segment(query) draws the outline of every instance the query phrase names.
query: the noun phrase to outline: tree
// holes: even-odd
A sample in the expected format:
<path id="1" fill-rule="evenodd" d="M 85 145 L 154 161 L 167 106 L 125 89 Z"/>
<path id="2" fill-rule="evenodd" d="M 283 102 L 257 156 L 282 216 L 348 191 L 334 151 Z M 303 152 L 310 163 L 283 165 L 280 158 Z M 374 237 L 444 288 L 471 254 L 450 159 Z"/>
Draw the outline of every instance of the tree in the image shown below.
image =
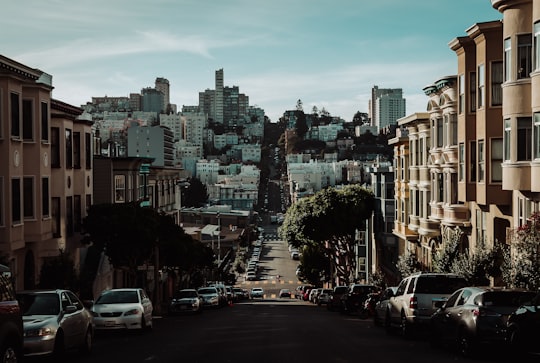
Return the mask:
<path id="1" fill-rule="evenodd" d="M 199 178 L 194 177 L 188 179 L 189 186 L 186 188 L 181 188 L 181 207 L 198 207 L 202 206 L 208 202 L 209 197 L 206 185 L 201 182 Z"/>
<path id="2" fill-rule="evenodd" d="M 140 207 L 138 203 L 123 203 L 121 204 L 100 204 L 92 205 L 83 221 L 83 227 L 88 235 L 83 242 L 93 245 L 99 251 L 103 251 L 115 268 L 125 268 L 128 275 L 128 285 L 133 287 L 136 282 L 137 267 L 145 263 L 152 261 L 157 243 L 158 229 L 159 223 L 156 211 L 150 208 Z"/>
<path id="3" fill-rule="evenodd" d="M 398 262 L 396 263 L 396 267 L 399 272 L 402 279 L 409 276 L 414 273 L 421 271 L 421 265 L 414 254 L 407 252 L 407 253 L 398 257 Z"/>
<path id="4" fill-rule="evenodd" d="M 305 113 L 302 111 L 297 111 L 296 114 L 296 122 L 295 129 L 296 127 L 296 132 L 299 138 L 303 138 L 307 132 L 308 130 L 307 122 Z"/>
<path id="5" fill-rule="evenodd" d="M 301 100 L 302 99 L 298 99 L 296 105 L 296 111 L 303 112 L 303 104 Z"/>
<path id="6" fill-rule="evenodd" d="M 513 231 L 511 248 L 505 251 L 502 268 L 502 274 L 504 282 L 510 287 L 519 287 L 537 291 L 540 287 L 540 213 L 534 213 L 529 219 L 527 223 L 517 228 Z"/>
<path id="7" fill-rule="evenodd" d="M 306 245 L 303 249 L 300 259 L 301 273 L 303 281 L 315 286 L 322 286 L 322 282 L 327 282 L 330 278 L 330 261 L 325 248 L 319 245 Z"/>
<path id="8" fill-rule="evenodd" d="M 46 259 L 41 268 L 40 273 L 40 278 L 39 287 L 43 289 L 55 289 L 59 288 L 64 289 L 68 289 L 76 292 L 79 291 L 79 282 L 74 262 L 63 250 L 59 250 L 59 255 L 51 258 Z"/>
<path id="9" fill-rule="evenodd" d="M 357 242 L 355 239 L 357 230 L 364 229 L 366 219 L 370 217 L 374 209 L 374 197 L 371 191 L 358 185 L 350 185 L 339 190 L 335 188 L 328 188 L 317 192 L 314 196 L 301 199 L 287 210 L 280 232 L 281 237 L 299 249 L 305 246 L 315 246 L 324 248 L 329 259 L 333 261 L 335 273 L 341 283 L 348 284 L 353 280 L 352 274 L 356 267 L 355 246 Z"/>

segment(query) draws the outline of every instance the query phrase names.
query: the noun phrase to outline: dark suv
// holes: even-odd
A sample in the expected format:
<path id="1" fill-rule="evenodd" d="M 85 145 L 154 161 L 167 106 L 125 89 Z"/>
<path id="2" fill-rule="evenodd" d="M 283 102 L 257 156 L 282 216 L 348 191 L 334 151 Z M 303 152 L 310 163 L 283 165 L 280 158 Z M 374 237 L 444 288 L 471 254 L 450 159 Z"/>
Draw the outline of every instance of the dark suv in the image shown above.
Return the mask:
<path id="1" fill-rule="evenodd" d="M 348 314 L 352 314 L 359 311 L 365 301 L 370 293 L 374 292 L 378 289 L 374 285 L 356 284 L 351 284 L 346 293 L 341 296 L 341 301 L 340 312 Z"/>
<path id="2" fill-rule="evenodd" d="M 341 286 L 336 286 L 333 291 L 327 304 L 327 309 L 331 311 L 335 310 L 335 309 L 339 310 L 341 306 L 341 296 L 346 293 L 347 293 L 348 289 L 348 286 L 340 285 Z"/>
<path id="3" fill-rule="evenodd" d="M 17 362 L 22 360 L 23 352 L 23 325 L 21 311 L 17 300 L 16 299 L 11 278 L 11 273 L 8 266 L 0 265 L 0 303 L 1 307 L 0 312 L 0 362 Z"/>

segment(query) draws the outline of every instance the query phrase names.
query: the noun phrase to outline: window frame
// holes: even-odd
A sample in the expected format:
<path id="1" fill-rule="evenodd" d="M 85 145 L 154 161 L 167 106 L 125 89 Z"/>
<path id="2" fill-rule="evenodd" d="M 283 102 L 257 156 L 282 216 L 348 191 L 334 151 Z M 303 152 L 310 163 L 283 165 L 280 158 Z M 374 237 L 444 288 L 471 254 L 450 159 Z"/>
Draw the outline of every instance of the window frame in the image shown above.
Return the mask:
<path id="1" fill-rule="evenodd" d="M 464 142 L 460 142 L 458 146 L 458 181 L 460 182 L 464 182 L 465 180 L 465 160 L 466 156 L 465 151 L 465 146 Z"/>
<path id="2" fill-rule="evenodd" d="M 532 46 L 532 33 L 527 33 L 525 34 L 517 34 L 517 64 L 519 67 L 516 71 L 516 75 L 517 79 L 523 79 L 530 78 L 530 74 L 532 71 L 533 62 L 532 64 L 532 53 L 533 55 Z"/>
<path id="3" fill-rule="evenodd" d="M 504 119 L 503 124 L 504 122 L 503 139 L 504 146 L 503 157 L 504 161 L 510 161 L 511 159 L 511 148 L 512 142 L 511 144 L 512 134 L 511 119 Z"/>
<path id="4" fill-rule="evenodd" d="M 21 121 L 20 98 L 20 94 L 15 92 L 10 92 L 10 137 L 17 140 L 21 140 Z"/>
<path id="5" fill-rule="evenodd" d="M 502 106 L 502 85 L 504 81 L 504 66 L 503 61 L 492 61 L 491 64 L 491 78 L 490 76 L 491 85 L 490 106 Z"/>
<path id="6" fill-rule="evenodd" d="M 504 145 L 503 138 L 491 138 L 490 141 L 490 183 L 502 183 L 502 170 L 503 156 L 504 150 L 503 152 Z M 495 177 L 496 173 L 498 176 L 497 178 Z"/>
<path id="7" fill-rule="evenodd" d="M 48 143 L 50 141 L 49 122 L 49 105 L 47 102 L 43 101 L 40 104 L 40 109 L 41 115 L 40 113 L 41 119 L 40 117 L 41 135 L 41 141 L 44 142 Z"/>
<path id="8" fill-rule="evenodd" d="M 477 109 L 480 109 L 485 107 L 485 82 L 486 78 L 485 71 L 485 65 L 483 64 L 479 64 L 477 68 L 477 98 L 478 96 L 477 103 Z"/>
<path id="9" fill-rule="evenodd" d="M 459 75 L 458 80 L 458 113 L 462 115 L 465 111 L 465 73 L 464 75 L 463 73 Z"/>
<path id="10" fill-rule="evenodd" d="M 23 141 L 28 142 L 32 142 L 35 140 L 34 135 L 34 100 L 27 98 L 23 98 L 22 103 L 22 137 Z"/>
<path id="11" fill-rule="evenodd" d="M 511 38 L 506 38 L 503 40 L 504 58 L 504 81 L 506 82 L 511 81 L 512 69 L 512 45 Z"/>
<path id="12" fill-rule="evenodd" d="M 480 183 L 484 183 L 485 181 L 485 163 L 486 155 L 485 144 L 485 140 L 481 139 L 477 141 L 477 146 L 478 150 L 477 154 L 478 164 L 477 173 L 478 173 L 477 177 L 477 181 Z"/>
<path id="13" fill-rule="evenodd" d="M 517 161 L 532 161 L 532 130 L 533 126 L 531 117 L 517 117 L 517 136 Z"/>
<path id="14" fill-rule="evenodd" d="M 41 181 L 41 191 L 42 209 L 41 207 L 42 214 L 42 218 L 48 218 L 51 216 L 50 187 L 50 178 L 47 176 L 42 176 Z"/>
<path id="15" fill-rule="evenodd" d="M 35 210 L 35 180 L 34 176 L 24 176 L 22 180 L 23 184 L 22 186 L 23 200 L 23 220 L 34 220 L 36 215 Z"/>
<path id="16" fill-rule="evenodd" d="M 11 222 L 12 226 L 14 226 L 22 224 L 23 218 L 22 202 L 21 177 L 12 177 L 11 180 L 11 188 L 10 192 L 12 197 L 11 202 L 12 200 L 11 207 Z"/>

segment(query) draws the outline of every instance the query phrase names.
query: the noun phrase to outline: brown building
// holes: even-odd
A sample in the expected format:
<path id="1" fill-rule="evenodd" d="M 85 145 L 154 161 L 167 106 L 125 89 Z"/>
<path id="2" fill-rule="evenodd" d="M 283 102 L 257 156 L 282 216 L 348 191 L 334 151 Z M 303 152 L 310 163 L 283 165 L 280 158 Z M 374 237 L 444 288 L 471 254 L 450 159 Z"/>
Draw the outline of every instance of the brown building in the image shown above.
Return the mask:
<path id="1" fill-rule="evenodd" d="M 58 255 L 61 249 L 78 264 L 80 252 L 80 228 L 86 209 L 92 203 L 92 142 L 90 122 L 77 119 L 83 110 L 52 98 L 52 76 L 37 69 L 32 68 L 0 55 L 0 251 L 3 262 L 9 265 L 13 272 L 17 289 L 34 288 L 39 281 L 39 272 L 45 260 Z"/>

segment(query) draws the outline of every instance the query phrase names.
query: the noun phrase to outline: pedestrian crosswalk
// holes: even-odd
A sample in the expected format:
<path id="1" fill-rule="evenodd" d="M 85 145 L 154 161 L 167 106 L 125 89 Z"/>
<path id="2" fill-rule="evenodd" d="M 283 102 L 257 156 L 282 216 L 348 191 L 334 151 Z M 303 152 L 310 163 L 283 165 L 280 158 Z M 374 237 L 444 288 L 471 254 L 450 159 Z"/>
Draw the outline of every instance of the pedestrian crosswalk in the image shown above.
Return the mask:
<path id="1" fill-rule="evenodd" d="M 300 281 L 292 280 L 282 280 L 278 281 L 274 280 L 263 280 L 259 281 L 245 281 L 241 284 L 249 286 L 252 285 L 276 285 L 295 284 L 300 285 L 301 283 Z"/>

